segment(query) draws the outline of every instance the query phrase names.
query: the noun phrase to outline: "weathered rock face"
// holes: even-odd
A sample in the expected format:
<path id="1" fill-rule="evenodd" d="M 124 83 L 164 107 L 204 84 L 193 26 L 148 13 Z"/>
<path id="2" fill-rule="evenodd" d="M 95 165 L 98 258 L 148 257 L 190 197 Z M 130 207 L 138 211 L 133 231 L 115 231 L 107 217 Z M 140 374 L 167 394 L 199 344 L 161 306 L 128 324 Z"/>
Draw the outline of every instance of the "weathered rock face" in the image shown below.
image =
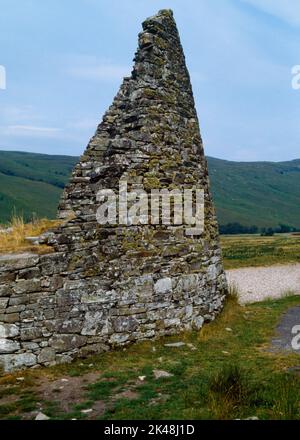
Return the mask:
<path id="1" fill-rule="evenodd" d="M 50 364 L 69 361 L 75 357 L 105 351 L 113 347 L 138 340 L 173 334 L 186 329 L 199 329 L 205 321 L 213 320 L 221 308 L 227 286 L 222 264 L 217 224 L 209 189 L 208 175 L 190 81 L 176 25 L 171 11 L 162 11 L 144 22 L 131 78 L 125 78 L 120 90 L 75 169 L 60 203 L 59 217 L 69 219 L 48 238 L 55 251 L 52 255 L 37 256 L 33 255 L 3 256 L 0 261 L 0 361 L 6 370 L 38 364 Z M 127 181 L 128 189 L 162 190 L 203 188 L 205 196 L 204 231 L 195 235 L 187 235 L 187 226 L 183 221 L 169 224 L 150 224 L 148 211 L 136 221 L 122 207 L 117 224 L 104 225 L 97 222 L 96 214 L 101 202 L 97 196 L 99 190 L 113 190 L 118 194 L 120 181 Z"/>

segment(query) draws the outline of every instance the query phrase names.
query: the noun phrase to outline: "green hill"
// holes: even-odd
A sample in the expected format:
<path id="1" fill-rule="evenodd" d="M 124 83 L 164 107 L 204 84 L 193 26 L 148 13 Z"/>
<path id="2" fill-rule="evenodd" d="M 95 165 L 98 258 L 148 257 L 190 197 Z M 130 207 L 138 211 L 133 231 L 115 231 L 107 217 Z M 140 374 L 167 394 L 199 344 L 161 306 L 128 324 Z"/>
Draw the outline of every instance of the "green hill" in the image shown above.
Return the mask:
<path id="1" fill-rule="evenodd" d="M 13 212 L 23 215 L 27 221 L 34 215 L 51 218 L 56 216 L 56 210 L 62 189 L 67 181 L 72 169 L 79 158 L 66 156 L 55 156 L 40 154 L 17 152 L 10 152 L 0 151 L 0 222 L 5 223 L 9 221 Z"/>
<path id="2" fill-rule="evenodd" d="M 300 160 L 276 163 L 270 162 L 234 162 L 210 158 L 208 160 L 213 195 L 216 205 L 220 224 L 226 224 L 232 222 L 236 222 L 247 226 L 256 225 L 260 227 L 274 227 L 280 224 L 284 224 L 298 228 L 300 227 Z"/>
<path id="3" fill-rule="evenodd" d="M 256 225 L 260 227 L 274 227 L 281 223 L 300 228 L 300 160 L 279 163 L 265 162 L 232 162 L 208 157 L 213 196 L 216 204 L 219 223 L 224 224 L 236 222 L 246 226 Z M 57 206 L 61 192 L 78 158 L 69 156 L 55 156 L 29 153 L 0 151 L 0 222 L 4 223 L 8 222 L 13 212 L 22 213 L 27 221 L 34 214 L 40 217 L 55 218 Z"/>

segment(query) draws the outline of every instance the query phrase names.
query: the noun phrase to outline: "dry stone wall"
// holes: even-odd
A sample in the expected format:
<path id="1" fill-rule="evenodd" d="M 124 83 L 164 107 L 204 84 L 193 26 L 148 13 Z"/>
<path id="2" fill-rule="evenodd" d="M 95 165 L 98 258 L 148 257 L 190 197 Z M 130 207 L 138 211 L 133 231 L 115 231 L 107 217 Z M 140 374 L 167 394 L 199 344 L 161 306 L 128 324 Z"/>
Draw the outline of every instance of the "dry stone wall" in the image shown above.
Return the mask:
<path id="1" fill-rule="evenodd" d="M 77 357 L 106 351 L 114 347 L 140 340 L 178 333 L 183 330 L 200 329 L 204 323 L 213 320 L 221 309 L 227 288 L 219 243 L 217 223 L 209 189 L 209 179 L 189 75 L 172 11 L 164 10 L 143 22 L 143 31 L 139 36 L 139 44 L 131 77 L 125 78 L 120 90 L 75 169 L 62 197 L 58 215 L 66 221 L 48 236 L 47 240 L 54 252 L 47 255 L 8 255 L 0 257 L 0 364 L 7 370 L 29 366 L 67 362 Z M 97 199 L 97 191 L 105 189 L 119 190 L 120 179 L 126 181 L 130 189 L 143 188 L 150 193 L 151 189 L 203 188 L 205 196 L 205 221 L 203 234 L 187 236 L 185 224 L 132 224 L 100 225 L 95 218 L 100 203 Z"/>

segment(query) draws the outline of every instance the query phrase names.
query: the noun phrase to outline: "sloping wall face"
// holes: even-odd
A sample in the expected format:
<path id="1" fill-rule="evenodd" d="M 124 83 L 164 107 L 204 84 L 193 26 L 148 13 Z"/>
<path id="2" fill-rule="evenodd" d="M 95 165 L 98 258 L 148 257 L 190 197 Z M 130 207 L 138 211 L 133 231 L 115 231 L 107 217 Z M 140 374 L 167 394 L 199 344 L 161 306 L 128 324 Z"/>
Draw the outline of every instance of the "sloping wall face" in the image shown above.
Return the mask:
<path id="1" fill-rule="evenodd" d="M 212 320 L 221 309 L 227 289 L 218 237 L 218 228 L 209 188 L 209 180 L 189 76 L 172 11 L 164 10 L 144 22 L 131 78 L 125 78 L 120 90 L 75 169 L 60 203 L 59 216 L 66 221 L 48 239 L 55 252 L 42 256 L 29 255 L 0 257 L 0 361 L 6 370 L 20 367 L 69 361 L 76 357 L 106 351 L 113 347 L 131 342 L 175 333 L 189 329 L 200 329 L 204 322 Z M 196 224 L 186 222 L 185 195 L 190 193 L 193 204 L 191 211 Z M 162 206 L 163 194 L 174 195 L 169 200 L 169 208 Z M 201 191 L 201 211 L 197 203 L 200 199 L 196 190 Z"/>

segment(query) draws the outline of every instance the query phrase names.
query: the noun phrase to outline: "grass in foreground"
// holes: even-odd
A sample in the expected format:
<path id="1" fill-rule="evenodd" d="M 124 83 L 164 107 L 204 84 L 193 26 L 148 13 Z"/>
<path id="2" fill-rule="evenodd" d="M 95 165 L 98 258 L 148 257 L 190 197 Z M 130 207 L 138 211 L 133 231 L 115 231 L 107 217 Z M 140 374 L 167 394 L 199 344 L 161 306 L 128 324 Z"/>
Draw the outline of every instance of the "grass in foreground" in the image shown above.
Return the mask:
<path id="1" fill-rule="evenodd" d="M 279 264 L 300 263 L 300 236 L 296 236 L 285 234 L 269 237 L 262 237 L 255 235 L 221 236 L 221 242 L 225 268 L 228 269 L 232 269 L 241 267 L 260 266 L 269 266 L 275 264 Z"/>
<path id="2" fill-rule="evenodd" d="M 245 307 L 239 306 L 234 298 L 229 298 L 224 311 L 216 321 L 207 325 L 199 332 L 193 332 L 173 337 L 133 345 L 124 351 L 120 350 L 93 357 L 83 361 L 79 360 L 71 364 L 5 375 L 0 380 L 0 418 L 34 418 L 33 410 L 41 410 L 53 419 L 146 419 L 230 419 L 254 417 L 261 419 L 300 419 L 300 374 L 289 372 L 289 368 L 299 365 L 300 358 L 297 354 L 275 353 L 268 350 L 269 342 L 279 318 L 288 307 L 300 304 L 300 297 L 289 297 L 278 301 L 270 301 Z M 168 378 L 154 379 L 153 369 L 166 371 L 174 375 Z M 186 345 L 180 348 L 167 348 L 164 343 L 182 340 Z M 52 394 L 46 397 L 39 391 L 41 382 L 47 390 L 53 389 Z M 67 381 L 77 397 L 66 393 Z M 64 399 L 68 399 L 68 409 L 63 405 Z M 25 379 L 19 383 L 20 375 Z"/>
<path id="3" fill-rule="evenodd" d="M 8 232 L 0 232 L 0 253 L 25 252 L 27 251 L 32 252 L 36 252 L 40 254 L 51 252 L 52 248 L 45 245 L 33 245 L 26 240 L 26 237 L 33 237 L 38 236 L 52 228 L 56 227 L 61 223 L 58 220 L 38 219 L 29 223 L 24 223 L 23 217 L 13 216 L 11 221 L 8 227 L 13 228 Z"/>

